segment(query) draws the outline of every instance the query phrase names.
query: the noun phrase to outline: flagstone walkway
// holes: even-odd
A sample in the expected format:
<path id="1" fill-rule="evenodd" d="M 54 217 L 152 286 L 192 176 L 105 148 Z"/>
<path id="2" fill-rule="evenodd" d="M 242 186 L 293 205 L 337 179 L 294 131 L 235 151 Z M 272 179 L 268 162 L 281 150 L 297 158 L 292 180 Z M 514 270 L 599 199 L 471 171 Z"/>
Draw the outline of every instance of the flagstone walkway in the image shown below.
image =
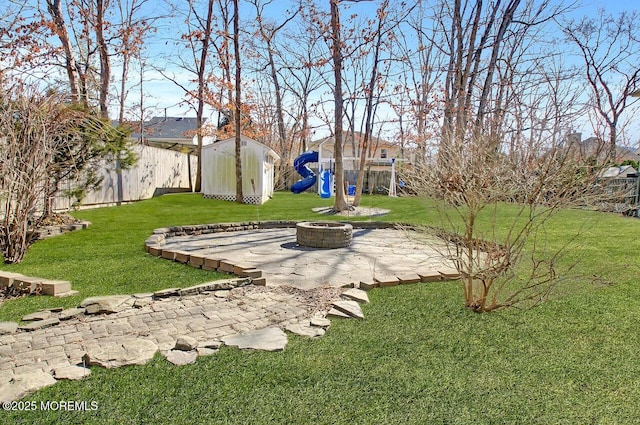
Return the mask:
<path id="1" fill-rule="evenodd" d="M 222 270 L 257 274 L 254 281 L 268 286 L 251 285 L 251 277 L 212 282 L 189 288 L 174 288 L 154 293 L 93 298 L 85 300 L 78 309 L 45 311 L 32 315 L 30 324 L 19 326 L 10 322 L 0 323 L 0 401 L 16 400 L 38 389 L 53 384 L 61 379 L 81 379 L 91 373 L 87 366 L 117 367 L 127 364 L 145 364 L 159 351 L 171 362 L 178 365 L 194 362 L 197 356 L 212 355 L 224 343 L 244 348 L 275 350 L 284 349 L 287 339 L 283 330 L 309 336 L 322 336 L 330 323 L 327 317 L 364 318 L 358 302 L 369 302 L 365 292 L 357 289 L 346 291 L 347 287 L 369 289 L 375 287 L 455 278 L 450 262 L 443 256 L 443 246 L 397 229 L 354 228 L 351 247 L 330 250 L 319 250 L 300 247 L 295 243 L 295 228 L 234 228 L 219 232 L 202 226 L 193 226 L 190 235 L 185 235 L 184 228 L 160 229 L 147 242 L 147 251 L 166 258 L 204 268 L 207 260 L 215 262 Z"/>

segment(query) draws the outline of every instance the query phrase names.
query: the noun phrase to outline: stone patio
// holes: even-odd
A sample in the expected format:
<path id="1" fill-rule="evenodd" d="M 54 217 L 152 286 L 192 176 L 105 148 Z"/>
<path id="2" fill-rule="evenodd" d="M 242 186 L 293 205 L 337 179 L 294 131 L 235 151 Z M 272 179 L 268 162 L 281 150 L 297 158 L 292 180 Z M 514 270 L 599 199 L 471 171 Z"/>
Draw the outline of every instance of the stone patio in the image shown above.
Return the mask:
<path id="1" fill-rule="evenodd" d="M 321 287 L 360 287 L 368 289 L 378 286 L 391 286 L 395 284 L 450 279 L 457 276 L 452 262 L 445 258 L 446 246 L 441 242 L 426 238 L 421 233 L 400 229 L 383 222 L 381 228 L 367 227 L 378 223 L 363 223 L 353 222 L 352 244 L 346 248 L 322 249 L 302 247 L 296 244 L 295 222 L 265 222 L 261 223 L 238 223 L 234 225 L 208 225 L 179 227 L 168 229 L 157 229 L 147 243 L 147 250 L 152 254 L 176 261 L 191 264 L 191 259 L 199 258 L 192 265 L 198 267 L 201 262 L 211 261 L 211 267 L 219 271 L 234 273 L 239 270 L 260 270 L 265 283 L 271 286 L 290 286 L 301 289 L 309 289 Z"/>
<path id="2" fill-rule="evenodd" d="M 0 401 L 11 401 L 63 379 L 82 379 L 91 373 L 87 366 L 96 365 L 108 368 L 148 362 L 160 351 L 171 364 L 182 365 L 194 362 L 197 357 L 215 354 L 222 344 L 248 349 L 283 350 L 288 342 L 284 330 L 309 337 L 322 337 L 330 324 L 330 318 L 365 318 L 359 304 L 369 303 L 367 294 L 361 289 L 457 278 L 457 273 L 442 254 L 444 247 L 433 241 L 419 240 L 419 235 L 383 225 L 354 225 L 352 245 L 345 248 L 321 250 L 296 246 L 295 228 L 289 227 L 292 222 L 266 222 L 205 225 L 158 229 L 146 242 L 146 250 L 152 255 L 206 269 L 233 273 L 243 278 L 210 282 L 187 288 L 171 288 L 151 294 L 122 295 L 87 298 L 77 308 L 40 311 L 23 317 L 27 324 L 0 322 Z"/>

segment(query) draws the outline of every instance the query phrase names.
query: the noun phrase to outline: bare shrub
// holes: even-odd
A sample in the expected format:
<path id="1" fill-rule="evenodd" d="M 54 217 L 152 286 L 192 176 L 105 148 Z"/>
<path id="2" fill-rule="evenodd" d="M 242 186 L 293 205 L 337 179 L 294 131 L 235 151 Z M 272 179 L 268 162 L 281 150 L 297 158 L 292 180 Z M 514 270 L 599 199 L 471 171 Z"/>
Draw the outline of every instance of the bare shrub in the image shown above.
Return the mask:
<path id="1" fill-rule="evenodd" d="M 510 139 L 508 145 L 488 136 L 475 134 L 460 142 L 440 145 L 447 160 L 419 165 L 402 176 L 417 193 L 433 199 L 444 221 L 443 228 L 435 231 L 447 244 L 448 253 L 462 277 L 465 306 L 478 313 L 509 307 L 525 302 L 536 303 L 546 298 L 560 277 L 558 272 L 559 258 L 571 241 L 566 241 L 560 246 L 550 246 L 545 237 L 545 225 L 552 216 L 562 209 L 592 203 L 598 192 L 594 187 L 597 169 L 571 157 L 570 151 L 560 146 L 531 145 L 530 140 Z"/>
<path id="2" fill-rule="evenodd" d="M 70 179 L 76 182 L 75 190 L 80 191 L 95 187 L 100 184 L 96 164 L 99 159 L 121 153 L 125 163 L 134 163 L 135 157 L 126 149 L 128 142 L 125 134 L 109 125 L 109 123 L 89 113 L 83 108 L 66 104 L 63 97 L 56 93 L 42 93 L 35 89 L 26 89 L 17 85 L 10 91 L 0 91 L 0 248 L 5 263 L 15 263 L 21 261 L 34 236 L 33 230 L 37 228 L 50 212 L 49 201 L 57 192 L 60 181 Z"/>

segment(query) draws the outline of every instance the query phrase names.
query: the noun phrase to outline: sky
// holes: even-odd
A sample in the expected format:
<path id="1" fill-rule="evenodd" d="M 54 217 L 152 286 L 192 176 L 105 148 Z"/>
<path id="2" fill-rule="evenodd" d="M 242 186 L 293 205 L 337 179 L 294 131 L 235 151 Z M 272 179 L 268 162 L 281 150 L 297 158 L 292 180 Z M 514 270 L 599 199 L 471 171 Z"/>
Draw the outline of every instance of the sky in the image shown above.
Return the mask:
<path id="1" fill-rule="evenodd" d="M 165 79 L 161 74 L 149 68 L 146 73 L 144 89 L 147 94 L 146 103 L 154 106 L 153 115 L 181 116 L 179 117 L 195 116 L 194 110 L 184 103 L 184 92 L 173 83 Z M 640 0 L 581 0 L 576 10 L 567 16 L 579 19 L 585 15 L 594 15 L 598 9 L 603 8 L 606 12 L 615 14 L 631 8 L 640 8 Z M 165 26 L 158 28 L 158 32 L 155 38 L 149 45 L 149 56 L 157 56 L 168 48 L 179 33 L 177 29 L 179 22 L 175 22 L 176 26 Z M 369 14 L 375 9 L 377 1 L 347 5 L 348 10 L 343 11 L 343 16 L 360 11 Z M 277 19 L 285 14 L 288 1 L 276 0 L 265 10 Z M 173 72 L 179 80 L 186 81 L 192 77 L 174 66 L 169 66 L 169 72 Z M 241 13 L 241 20 L 253 20 L 253 12 L 246 7 Z M 328 0 L 316 1 L 321 5 L 328 4 Z M 131 93 L 131 99 L 139 97 L 139 93 Z M 563 4 L 570 4 L 570 1 L 561 0 Z M 588 136 L 589 130 L 585 129 L 583 133 Z M 322 134 L 318 137 L 326 135 L 327 130 Z M 208 113 L 214 113 L 210 109 Z"/>

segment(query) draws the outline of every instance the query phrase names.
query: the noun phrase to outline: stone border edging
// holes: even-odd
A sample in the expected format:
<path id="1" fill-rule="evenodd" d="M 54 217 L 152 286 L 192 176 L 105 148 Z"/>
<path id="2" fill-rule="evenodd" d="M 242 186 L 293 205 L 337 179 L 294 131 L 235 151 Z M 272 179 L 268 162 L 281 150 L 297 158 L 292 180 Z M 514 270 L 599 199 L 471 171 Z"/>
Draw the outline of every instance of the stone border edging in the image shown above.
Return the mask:
<path id="1" fill-rule="evenodd" d="M 232 223 L 218 223 L 167 227 L 155 229 L 152 234 L 145 242 L 145 251 L 151 255 L 210 271 L 218 271 L 234 274 L 241 278 L 250 278 L 255 285 L 266 285 L 266 278 L 261 270 L 249 266 L 233 263 L 226 259 L 221 259 L 214 255 L 200 254 L 163 249 L 167 239 L 174 237 L 254 230 L 291 228 L 295 228 L 300 221 L 290 220 L 273 220 L 271 221 L 255 221 Z M 379 287 L 394 286 L 400 284 L 449 280 L 455 280 L 461 277 L 457 270 L 451 268 L 439 270 L 421 270 L 399 276 L 377 276 L 368 282 L 360 282 L 351 286 L 367 290 Z M 350 224 L 355 229 L 374 229 L 416 230 L 417 226 L 406 223 L 373 222 L 359 221 L 334 221 L 338 223 Z"/>
<path id="2" fill-rule="evenodd" d="M 127 295 L 111 295 L 90 297 L 83 300 L 79 306 L 66 309 L 60 308 L 53 308 L 40 310 L 22 317 L 22 322 L 30 322 L 23 325 L 13 322 L 0 322 L 0 335 L 12 334 L 20 331 L 29 332 L 60 324 L 63 321 L 78 317 L 101 314 L 108 314 L 117 313 L 128 308 L 141 308 L 157 300 L 169 298 L 205 294 L 217 291 L 228 290 L 245 286 L 252 284 L 252 278 L 237 278 L 235 279 L 217 280 L 185 288 L 169 288 L 150 293 Z"/>
<path id="3" fill-rule="evenodd" d="M 65 233 L 88 228 L 92 223 L 88 221 L 81 221 L 71 224 L 63 225 L 59 225 L 43 226 L 33 231 L 34 236 L 34 240 L 41 240 L 60 235 Z"/>
<path id="4" fill-rule="evenodd" d="M 57 280 L 28 276 L 23 275 L 19 273 L 9 272 L 0 270 L 0 290 L 7 288 L 14 288 L 20 291 L 29 291 L 30 294 L 42 294 L 57 297 L 63 297 L 78 294 L 71 289 L 71 282 L 63 280 Z"/>

